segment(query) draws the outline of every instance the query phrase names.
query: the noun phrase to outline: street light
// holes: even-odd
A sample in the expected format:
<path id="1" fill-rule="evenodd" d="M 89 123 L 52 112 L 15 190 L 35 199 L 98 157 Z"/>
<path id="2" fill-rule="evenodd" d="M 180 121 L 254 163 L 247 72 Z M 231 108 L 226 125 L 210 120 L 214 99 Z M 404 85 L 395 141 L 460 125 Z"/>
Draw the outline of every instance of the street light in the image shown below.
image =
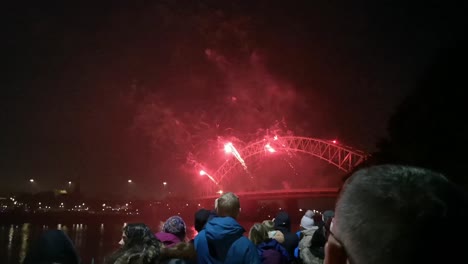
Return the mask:
<path id="1" fill-rule="evenodd" d="M 129 178 L 128 183 L 132 183 L 132 180 L 130 179 Z"/>
<path id="2" fill-rule="evenodd" d="M 168 182 L 163 182 L 164 187 L 166 187 L 167 183 Z"/>
<path id="3" fill-rule="evenodd" d="M 37 188 L 37 184 L 36 184 L 34 179 L 32 178 L 29 179 L 30 185 L 31 190 L 30 190 L 33 195 L 36 191 L 35 189 Z"/>
<path id="4" fill-rule="evenodd" d="M 69 180 L 68 185 L 71 185 L 73 183 L 70 181 Z"/>

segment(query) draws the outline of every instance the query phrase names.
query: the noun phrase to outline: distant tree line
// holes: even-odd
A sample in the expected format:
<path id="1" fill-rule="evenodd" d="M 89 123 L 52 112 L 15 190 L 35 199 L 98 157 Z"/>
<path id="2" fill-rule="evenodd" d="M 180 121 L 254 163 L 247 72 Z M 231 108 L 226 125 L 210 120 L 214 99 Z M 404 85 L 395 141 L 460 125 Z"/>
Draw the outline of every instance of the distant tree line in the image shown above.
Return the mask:
<path id="1" fill-rule="evenodd" d="M 462 40 L 444 48 L 424 73 L 413 91 L 398 107 L 388 123 L 388 136 L 377 143 L 377 151 L 360 167 L 378 164 L 389 163 L 404 164 L 425 167 L 443 173 L 454 182 L 468 190 L 468 154 L 467 143 L 468 139 L 467 100 L 468 76 L 467 55 L 468 44 L 464 35 Z"/>

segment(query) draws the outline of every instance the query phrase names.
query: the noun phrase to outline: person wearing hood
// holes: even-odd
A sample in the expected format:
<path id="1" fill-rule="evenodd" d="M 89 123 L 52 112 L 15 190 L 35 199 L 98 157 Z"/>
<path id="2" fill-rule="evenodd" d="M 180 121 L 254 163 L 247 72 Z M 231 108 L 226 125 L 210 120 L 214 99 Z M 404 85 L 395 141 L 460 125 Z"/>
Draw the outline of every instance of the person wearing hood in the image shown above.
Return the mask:
<path id="1" fill-rule="evenodd" d="M 166 221 L 163 226 L 162 231 L 155 234 L 156 238 L 163 243 L 165 247 L 172 247 L 177 244 L 181 242 L 185 241 L 186 233 L 186 225 L 183 219 L 179 216 L 170 216 Z"/>
<path id="2" fill-rule="evenodd" d="M 233 193 L 229 192 L 217 199 L 217 213 L 218 217 L 213 218 L 206 223 L 205 227 L 195 238 L 194 244 L 199 264 L 224 263 L 244 263 L 261 264 L 260 259 L 257 253 L 256 247 L 247 237 L 243 236 L 245 230 L 236 220 L 240 212 L 240 205 L 239 198 Z"/>
<path id="3" fill-rule="evenodd" d="M 66 234 L 61 230 L 49 230 L 41 235 L 37 241 L 33 243 L 28 252 L 23 263 L 25 264 L 46 263 L 56 263 L 77 264 L 81 263 L 79 257 L 72 242 Z"/>
<path id="4" fill-rule="evenodd" d="M 280 231 L 283 233 L 284 237 L 284 241 L 282 245 L 287 251 L 291 259 L 294 259 L 294 251 L 296 247 L 297 247 L 299 243 L 299 239 L 296 234 L 292 233 L 290 229 L 291 228 L 290 217 L 288 213 L 284 211 L 280 211 L 274 219 L 275 229 Z"/>

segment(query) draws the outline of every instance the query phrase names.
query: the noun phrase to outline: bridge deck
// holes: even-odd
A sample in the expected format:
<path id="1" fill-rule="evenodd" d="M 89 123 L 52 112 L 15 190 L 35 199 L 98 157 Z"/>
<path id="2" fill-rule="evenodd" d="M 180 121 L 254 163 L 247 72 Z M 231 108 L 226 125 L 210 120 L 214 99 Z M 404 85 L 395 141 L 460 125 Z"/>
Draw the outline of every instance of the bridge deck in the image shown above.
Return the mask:
<path id="1" fill-rule="evenodd" d="M 234 192 L 238 197 L 246 199 L 267 199 L 290 198 L 296 198 L 319 197 L 337 197 L 339 190 L 339 188 L 308 188 L 304 189 L 279 190 L 258 191 L 252 192 Z M 203 200 L 216 199 L 221 195 L 211 195 L 207 196 L 196 197 L 195 201 L 196 200 Z"/>

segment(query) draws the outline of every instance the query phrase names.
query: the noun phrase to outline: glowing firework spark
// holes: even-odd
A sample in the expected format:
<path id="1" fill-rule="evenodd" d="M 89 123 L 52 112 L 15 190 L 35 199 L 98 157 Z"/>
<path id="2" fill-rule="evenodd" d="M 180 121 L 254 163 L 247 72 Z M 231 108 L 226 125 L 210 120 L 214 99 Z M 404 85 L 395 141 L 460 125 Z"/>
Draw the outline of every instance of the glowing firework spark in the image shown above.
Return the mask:
<path id="1" fill-rule="evenodd" d="M 211 181 L 217 185 L 218 185 L 218 182 L 209 174 L 205 171 L 204 170 L 200 170 L 199 174 L 202 176 L 206 175 Z"/>
<path id="2" fill-rule="evenodd" d="M 244 168 L 246 171 L 247 169 L 247 167 L 245 162 L 242 158 L 238 151 L 237 150 L 233 145 L 231 142 L 224 144 L 224 149 L 226 153 L 232 153 L 241 164 Z"/>
<path id="3" fill-rule="evenodd" d="M 232 143 L 226 143 L 224 146 L 225 153 L 231 153 L 234 151 L 232 150 L 233 146 Z"/>
<path id="4" fill-rule="evenodd" d="M 271 147 L 269 143 L 265 145 L 265 148 L 268 152 L 273 153 L 277 151 L 272 147 Z"/>

